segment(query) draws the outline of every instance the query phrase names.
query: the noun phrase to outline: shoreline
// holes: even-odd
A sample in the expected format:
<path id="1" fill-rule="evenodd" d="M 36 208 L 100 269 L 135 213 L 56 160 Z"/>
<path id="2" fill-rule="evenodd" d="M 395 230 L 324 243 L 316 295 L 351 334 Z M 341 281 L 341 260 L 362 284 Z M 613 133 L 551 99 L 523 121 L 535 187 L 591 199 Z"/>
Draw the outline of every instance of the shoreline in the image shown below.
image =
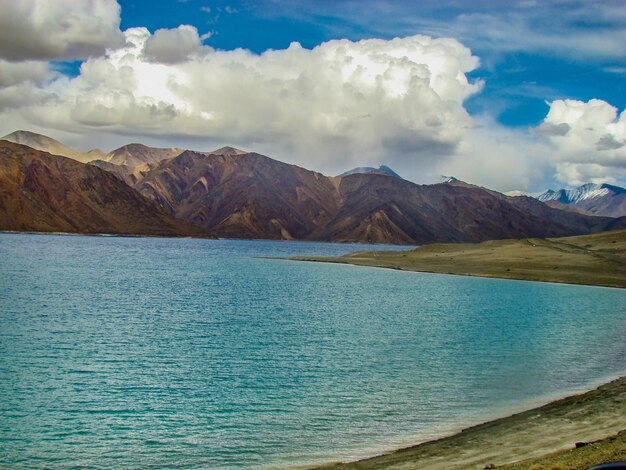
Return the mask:
<path id="1" fill-rule="evenodd" d="M 0 230 L 0 234 L 27 235 L 45 235 L 86 237 L 121 238 L 152 238 L 175 239 L 209 240 L 218 241 L 251 241 L 274 242 L 280 242 L 322 244 L 354 245 L 358 247 L 367 246 L 390 246 L 397 247 L 400 251 L 403 247 L 406 251 L 419 245 L 402 245 L 379 243 L 360 242 L 352 241 L 336 241 L 297 239 L 241 238 L 235 238 L 217 237 L 210 235 L 203 236 L 187 235 L 145 234 L 100 233 L 76 232 L 63 232 L 31 231 Z M 277 258 L 267 258 L 271 260 Z"/>
<path id="2" fill-rule="evenodd" d="M 423 432 L 424 437 L 420 439 L 406 437 L 388 445 L 355 456 L 344 461 L 340 459 L 327 460 L 318 464 L 322 466 L 336 463 L 339 461 L 349 464 L 360 462 L 398 451 L 417 447 L 427 443 L 436 442 L 453 437 L 467 430 L 486 424 L 511 418 L 523 413 L 529 412 L 552 404 L 568 398 L 586 394 L 618 380 L 626 380 L 626 368 L 618 373 L 611 374 L 592 381 L 583 386 L 572 388 L 559 392 L 549 393 L 536 398 L 528 399 L 495 409 L 477 416 L 473 419 L 468 419 L 460 424 L 444 425 L 427 432 Z"/>
<path id="3" fill-rule="evenodd" d="M 282 258 L 272 257 L 264 257 L 264 259 L 269 259 L 283 261 L 292 261 L 325 264 L 337 264 L 362 268 L 379 269 L 398 271 L 409 273 L 419 273 L 446 276 L 455 276 L 477 278 L 490 279 L 506 281 L 537 282 L 564 285 L 602 288 L 613 289 L 626 289 L 626 287 L 619 286 L 588 283 L 579 283 L 557 280 L 550 280 L 525 278 L 507 277 L 497 275 L 477 274 L 451 272 L 433 271 L 422 269 L 407 269 L 399 267 L 369 264 L 354 263 L 332 259 L 319 259 L 311 257 L 306 257 L 299 256 L 295 257 Z"/>
<path id="4" fill-rule="evenodd" d="M 154 238 L 177 239 L 215 239 L 217 238 L 205 237 L 201 237 L 190 235 L 178 235 L 156 234 L 144 234 L 122 233 L 107 233 L 85 232 L 65 232 L 31 231 L 0 230 L 0 234 L 27 235 L 46 235 L 59 236 L 82 237 L 122 238 Z"/>
<path id="5" fill-rule="evenodd" d="M 587 391 L 571 391 L 530 401 L 513 408 L 510 414 L 467 426 L 459 426 L 456 430 L 420 443 L 381 452 L 377 454 L 355 459 L 297 466 L 296 468 L 331 469 L 417 468 L 427 470 L 468 469 L 484 469 L 488 464 L 500 469 L 533 459 L 537 461 L 548 458 L 566 459 L 572 456 L 550 455 L 556 452 L 564 455 L 574 448 L 580 455 L 586 452 L 575 447 L 577 442 L 594 442 L 613 437 L 626 430 L 626 405 L 626 374 L 597 385 L 601 381 L 605 381 L 607 377 L 594 382 L 595 386 Z M 626 445 L 623 449 L 626 460 Z"/>
<path id="6" fill-rule="evenodd" d="M 591 235 L 545 239 L 498 240 L 472 244 L 431 244 L 407 251 L 363 251 L 337 257 L 309 256 L 298 256 L 285 258 L 294 261 L 318 262 L 342 264 L 427 273 L 529 281 L 618 288 L 626 288 L 626 229 Z"/>

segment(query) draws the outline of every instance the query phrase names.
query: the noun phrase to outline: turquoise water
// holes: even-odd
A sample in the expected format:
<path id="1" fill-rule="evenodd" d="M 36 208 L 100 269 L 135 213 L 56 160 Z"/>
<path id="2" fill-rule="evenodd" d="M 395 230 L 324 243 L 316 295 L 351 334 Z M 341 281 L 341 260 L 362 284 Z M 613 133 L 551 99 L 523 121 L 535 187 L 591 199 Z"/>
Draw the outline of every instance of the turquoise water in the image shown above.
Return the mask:
<path id="1" fill-rule="evenodd" d="M 584 389 L 625 371 L 626 295 L 623 290 L 403 272 L 337 265 L 270 260 L 256 257 L 297 254 L 342 254 L 363 246 L 333 244 L 253 241 L 84 237 L 0 234 L 0 467 L 200 468 L 275 467 L 362 456 L 420 440 L 574 390 Z"/>

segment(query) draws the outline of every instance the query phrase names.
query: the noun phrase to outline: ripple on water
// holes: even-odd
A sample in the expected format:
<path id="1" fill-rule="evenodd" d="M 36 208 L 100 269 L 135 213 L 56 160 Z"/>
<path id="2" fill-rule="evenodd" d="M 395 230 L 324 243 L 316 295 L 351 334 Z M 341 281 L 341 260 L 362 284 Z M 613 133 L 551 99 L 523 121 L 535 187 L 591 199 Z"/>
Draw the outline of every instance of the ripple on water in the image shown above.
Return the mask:
<path id="1" fill-rule="evenodd" d="M 43 466 L 166 467 L 243 467 L 274 466 L 359 456 L 420 440 L 542 398 L 585 387 L 623 371 L 626 353 L 622 334 L 626 331 L 625 296 L 622 290 L 391 271 L 346 266 L 267 260 L 258 256 L 337 255 L 364 247 L 339 244 L 250 241 L 77 237 L 0 234 L 0 467 L 22 468 Z"/>

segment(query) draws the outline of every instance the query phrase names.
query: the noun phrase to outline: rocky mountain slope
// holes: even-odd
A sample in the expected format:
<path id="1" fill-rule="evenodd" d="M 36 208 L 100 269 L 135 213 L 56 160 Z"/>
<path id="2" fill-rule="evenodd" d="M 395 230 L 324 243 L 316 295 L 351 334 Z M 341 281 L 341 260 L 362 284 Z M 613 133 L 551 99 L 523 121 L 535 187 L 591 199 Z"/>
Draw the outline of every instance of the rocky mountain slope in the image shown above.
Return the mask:
<path id="1" fill-rule="evenodd" d="M 125 166 L 131 168 L 144 164 L 156 163 L 169 158 L 175 157 L 185 150 L 178 148 L 159 148 L 149 147 L 142 144 L 133 143 L 121 147 L 111 152 L 101 159 L 107 162 L 116 165 Z"/>
<path id="2" fill-rule="evenodd" d="M 111 174 L 92 165 L 86 165 L 71 159 L 53 155 L 25 146 L 0 140 L 0 230 L 87 233 L 135 234 L 150 235 L 203 235 L 202 231 L 174 218 L 152 201 L 146 198 Z"/>
<path id="3" fill-rule="evenodd" d="M 381 243 L 472 242 L 492 239 L 531 237 L 549 237 L 590 233 L 626 225 L 626 220 L 597 217 L 557 210 L 531 198 L 509 198 L 499 193 L 456 181 L 450 183 L 431 185 L 418 185 L 407 181 L 378 174 L 354 174 L 343 177 L 330 177 L 295 166 L 279 162 L 258 154 L 218 155 L 186 151 L 151 168 L 135 186 L 141 193 L 157 202 L 173 215 L 201 227 L 219 237 L 355 241 Z"/>
<path id="4" fill-rule="evenodd" d="M 326 223 L 339 208 L 340 198 L 332 179 L 299 167 L 272 160 L 258 154 L 217 155 L 187 151 L 173 159 L 163 162 L 148 172 L 136 187 L 142 194 L 153 199 L 174 215 L 206 229 L 216 236 L 239 238 L 307 239 L 318 226 Z"/>

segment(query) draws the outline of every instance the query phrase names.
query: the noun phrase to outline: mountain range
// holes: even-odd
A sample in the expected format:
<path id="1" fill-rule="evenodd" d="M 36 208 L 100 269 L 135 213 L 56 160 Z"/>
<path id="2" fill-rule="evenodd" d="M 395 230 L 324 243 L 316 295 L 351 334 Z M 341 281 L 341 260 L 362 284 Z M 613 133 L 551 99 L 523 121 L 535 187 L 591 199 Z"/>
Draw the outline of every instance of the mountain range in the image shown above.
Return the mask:
<path id="1" fill-rule="evenodd" d="M 227 147 L 207 152 L 173 149 L 157 149 L 137 144 L 129 145 L 86 163 L 50 154 L 55 150 L 73 150 L 52 139 L 34 134 L 37 145 L 51 143 L 50 153 L 5 141 L 0 144 L 0 229 L 24 231 L 61 231 L 85 233 L 121 233 L 250 238 L 337 241 L 407 244 L 437 242 L 470 242 L 507 238 L 548 237 L 581 234 L 626 227 L 626 218 L 599 217 L 553 208 L 536 199 L 524 196 L 512 197 L 453 179 L 435 185 L 421 185 L 374 171 L 331 177 L 255 153 Z"/>
<path id="2" fill-rule="evenodd" d="M 54 155 L 60 155 L 80 162 L 85 163 L 98 159 L 102 159 L 106 157 L 105 153 L 98 149 L 95 149 L 88 152 L 82 152 L 71 148 L 58 141 L 47 136 L 42 135 L 27 131 L 19 130 L 5 136 L 1 139 L 11 142 L 27 146 L 37 150 L 44 151 Z"/>
<path id="3" fill-rule="evenodd" d="M 203 236 L 203 231 L 173 217 L 152 201 L 142 196 L 129 186 L 110 173 L 91 165 L 84 164 L 74 160 L 39 151 L 26 146 L 0 140 L 0 230 L 46 232 L 135 234 L 171 236 Z"/>
<path id="4" fill-rule="evenodd" d="M 591 214 L 614 217 L 626 216 L 626 189 L 621 187 L 608 184 L 598 184 L 588 183 L 571 190 L 561 189 L 556 191 L 552 190 L 548 190 L 537 197 L 539 200 L 557 208 L 576 211 L 584 213 Z"/>
<path id="5" fill-rule="evenodd" d="M 183 152 L 185 149 L 173 148 L 155 148 L 136 143 L 127 144 L 106 154 L 98 149 L 82 152 L 71 148 L 52 138 L 31 132 L 20 130 L 7 135 L 1 138 L 4 140 L 28 146 L 34 149 L 39 150 L 73 159 L 82 163 L 99 162 L 104 162 L 131 168 L 144 164 L 155 163 L 164 159 L 173 157 Z"/>

